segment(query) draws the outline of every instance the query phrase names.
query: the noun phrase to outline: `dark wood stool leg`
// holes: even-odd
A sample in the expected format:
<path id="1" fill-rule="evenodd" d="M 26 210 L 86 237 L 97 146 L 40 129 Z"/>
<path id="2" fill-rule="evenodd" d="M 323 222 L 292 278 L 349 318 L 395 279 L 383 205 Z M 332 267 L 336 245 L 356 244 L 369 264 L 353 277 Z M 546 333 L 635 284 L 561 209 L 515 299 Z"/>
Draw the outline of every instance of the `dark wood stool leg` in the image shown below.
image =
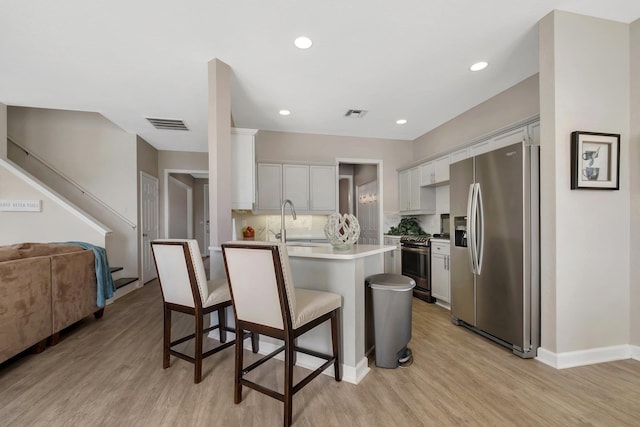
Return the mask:
<path id="1" fill-rule="evenodd" d="M 226 343 L 227 333 L 226 329 L 227 325 L 226 312 L 226 307 L 224 307 L 217 310 L 219 330 L 220 343 Z"/>
<path id="2" fill-rule="evenodd" d="M 242 377 L 243 363 L 243 330 L 236 324 L 235 345 L 235 361 L 234 384 L 234 403 L 239 404 L 242 400 L 242 386 L 240 382 Z"/>
<path id="3" fill-rule="evenodd" d="M 295 349 L 294 350 L 295 340 L 288 337 L 285 340 L 285 370 L 284 393 L 284 427 L 289 427 L 292 423 L 292 409 L 293 387 L 293 373 Z"/>
<path id="4" fill-rule="evenodd" d="M 102 308 L 93 313 L 95 319 L 101 319 L 103 316 L 104 312 L 104 308 Z"/>
<path id="5" fill-rule="evenodd" d="M 169 368 L 170 364 L 170 356 L 169 352 L 171 336 L 171 311 L 165 304 L 164 309 L 164 328 L 163 351 L 163 369 Z"/>
<path id="6" fill-rule="evenodd" d="M 336 309 L 335 314 L 331 319 L 331 328 L 332 340 L 333 354 L 336 359 L 334 363 L 334 376 L 336 381 L 341 381 L 342 377 L 341 367 L 340 348 L 339 344 L 340 338 L 339 331 L 340 309 Z"/>
<path id="7" fill-rule="evenodd" d="M 259 334 L 255 332 L 251 332 L 251 336 L 252 350 L 253 354 L 258 353 L 259 349 Z"/>
<path id="8" fill-rule="evenodd" d="M 198 383 L 201 382 L 202 374 L 202 364 L 203 356 L 202 358 L 203 348 L 203 317 L 202 312 L 196 311 L 195 316 L 196 329 L 195 334 L 195 348 L 194 352 L 195 362 L 194 383 Z"/>

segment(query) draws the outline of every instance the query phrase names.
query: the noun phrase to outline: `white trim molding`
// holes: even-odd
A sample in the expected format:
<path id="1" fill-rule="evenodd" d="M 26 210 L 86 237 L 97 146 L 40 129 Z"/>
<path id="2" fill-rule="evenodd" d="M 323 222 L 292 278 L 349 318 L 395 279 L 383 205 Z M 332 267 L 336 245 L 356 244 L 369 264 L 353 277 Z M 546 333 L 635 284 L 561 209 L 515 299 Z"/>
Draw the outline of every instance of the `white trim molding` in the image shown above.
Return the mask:
<path id="1" fill-rule="evenodd" d="M 35 189 L 40 192 L 73 215 L 88 225 L 104 237 L 113 231 L 82 210 L 78 208 L 69 201 L 26 172 L 21 168 L 10 160 L 0 158 L 0 165 L 10 172 Z"/>
<path id="2" fill-rule="evenodd" d="M 614 346 L 560 353 L 554 353 L 543 348 L 539 348 L 536 360 L 548 365 L 557 369 L 562 369 L 594 364 L 628 359 L 633 358 L 640 361 L 640 347 L 625 345 Z"/>

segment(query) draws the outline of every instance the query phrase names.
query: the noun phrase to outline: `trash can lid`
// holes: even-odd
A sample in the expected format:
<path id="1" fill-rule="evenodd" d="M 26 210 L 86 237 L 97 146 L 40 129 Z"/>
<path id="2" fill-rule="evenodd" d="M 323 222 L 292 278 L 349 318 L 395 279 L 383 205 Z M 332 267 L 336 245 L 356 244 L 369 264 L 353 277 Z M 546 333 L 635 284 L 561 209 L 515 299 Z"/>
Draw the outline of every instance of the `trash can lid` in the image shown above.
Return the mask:
<path id="1" fill-rule="evenodd" d="M 409 277 L 397 274 L 382 273 L 370 276 L 366 278 L 366 281 L 372 289 L 377 289 L 395 291 L 408 291 L 414 288 L 416 284 L 414 279 Z"/>

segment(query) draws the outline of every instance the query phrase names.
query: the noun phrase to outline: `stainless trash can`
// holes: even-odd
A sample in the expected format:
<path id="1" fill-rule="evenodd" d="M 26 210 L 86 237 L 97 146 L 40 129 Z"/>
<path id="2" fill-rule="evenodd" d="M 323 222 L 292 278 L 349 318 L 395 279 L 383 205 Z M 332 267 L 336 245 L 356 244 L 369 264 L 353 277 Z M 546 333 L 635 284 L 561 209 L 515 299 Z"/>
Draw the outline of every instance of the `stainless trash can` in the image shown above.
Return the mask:
<path id="1" fill-rule="evenodd" d="M 411 360 L 411 352 L 407 347 L 411 337 L 412 301 L 412 291 L 416 284 L 414 280 L 406 276 L 385 273 L 370 276 L 366 278 L 367 285 L 371 290 L 375 353 L 375 366 L 386 368 L 396 368 L 400 365 Z"/>

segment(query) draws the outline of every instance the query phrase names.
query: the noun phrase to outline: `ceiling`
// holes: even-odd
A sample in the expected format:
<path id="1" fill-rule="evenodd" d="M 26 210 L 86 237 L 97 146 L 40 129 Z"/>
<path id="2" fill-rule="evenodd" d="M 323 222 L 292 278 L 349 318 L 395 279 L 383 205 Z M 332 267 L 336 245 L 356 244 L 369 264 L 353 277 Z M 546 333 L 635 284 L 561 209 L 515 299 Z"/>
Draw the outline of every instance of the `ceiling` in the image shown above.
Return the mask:
<path id="1" fill-rule="evenodd" d="M 160 150 L 207 151 L 207 62 L 216 57 L 232 68 L 232 113 L 235 126 L 267 130 L 412 140 L 538 71 L 537 22 L 554 8 L 629 23 L 640 17 L 640 0 L 323 0 L 206 0 L 167 1 L 163 0 L 58 0 L 0 0 L 0 102 L 11 105 L 99 112 L 128 132 L 136 133 Z M 155 130 L 145 117 L 183 119 L 190 131 Z M 295 48 L 293 42 L 300 34 L 312 38 L 313 46 L 305 51 Z M 471 72 L 467 68 L 481 59 L 490 62 L 485 71 Z M 368 110 L 363 118 L 345 118 L 348 109 Z M 287 117 L 277 114 L 283 108 L 292 111 Z M 396 119 L 407 119 L 406 125 L 396 125 Z"/>

